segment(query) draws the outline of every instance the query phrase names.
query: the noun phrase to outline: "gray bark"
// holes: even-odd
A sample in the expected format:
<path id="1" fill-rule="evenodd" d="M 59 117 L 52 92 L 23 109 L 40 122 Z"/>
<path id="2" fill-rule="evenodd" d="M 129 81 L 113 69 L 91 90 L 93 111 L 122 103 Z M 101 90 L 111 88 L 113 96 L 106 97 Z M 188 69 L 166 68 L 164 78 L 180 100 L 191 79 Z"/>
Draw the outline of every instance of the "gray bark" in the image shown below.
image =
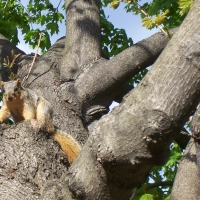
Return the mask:
<path id="1" fill-rule="evenodd" d="M 191 126 L 192 136 L 194 136 L 194 139 L 191 139 L 185 151 L 182 159 L 180 162 L 177 174 L 175 180 L 170 200 L 182 199 L 185 200 L 189 199 L 194 200 L 199 199 L 200 193 L 199 186 L 200 188 L 200 156 L 199 145 L 200 123 L 200 119 L 199 115 L 200 111 L 200 107 L 199 105 L 191 121 Z"/>
<path id="2" fill-rule="evenodd" d="M 77 46 L 73 47 L 69 45 L 70 38 L 66 38 L 64 54 L 62 54 L 64 46 L 62 40 L 57 41 L 46 54 L 37 58 L 33 69 L 25 86 L 32 88 L 49 100 L 54 109 L 54 124 L 76 138 L 83 146 L 82 150 L 76 161 L 69 167 L 65 156 L 61 151 L 58 145 L 43 131 L 37 128 L 37 124 L 34 120 L 23 122 L 14 126 L 0 125 L 2 144 L 0 150 L 2 164 L 0 170 L 2 187 L 0 191 L 1 199 L 6 199 L 5 194 L 9 195 L 9 199 L 86 199 L 90 200 L 101 199 L 129 199 L 132 189 L 141 185 L 145 180 L 151 167 L 155 165 L 162 165 L 167 161 L 169 154 L 169 145 L 178 135 L 182 126 L 195 109 L 200 99 L 200 55 L 199 50 L 200 32 L 200 0 L 198 0 L 177 32 L 169 42 L 166 48 L 164 48 L 168 41 L 164 35 L 159 33 L 134 45 L 109 61 L 98 57 L 100 53 L 100 41 L 98 36 L 93 47 L 94 33 L 85 34 L 81 43 L 81 50 L 77 52 Z M 120 87 L 124 87 L 128 79 L 136 73 L 156 61 L 154 65 L 138 86 L 129 92 L 122 93 Z M 17 74 L 22 78 L 28 73 L 30 62 L 30 56 L 21 56 L 17 62 L 18 69 Z M 121 99 L 126 94 L 119 106 L 106 115 L 108 106 L 119 94 Z M 75 7 L 69 2 L 67 11 L 73 22 L 70 26 L 76 27 L 75 20 L 69 13 L 77 9 L 79 4 Z M 96 1 L 91 1 L 95 14 L 91 14 L 98 22 Z M 77 45 L 77 36 L 80 37 L 79 32 L 74 35 L 68 34 Z M 88 1 L 79 3 L 83 8 Z M 7 47 L 1 45 L 1 53 Z M 80 57 L 75 64 L 76 57 L 80 52 Z M 85 18 L 81 23 L 85 29 Z M 67 73 L 72 71 L 77 67 L 74 73 Z M 20 191 L 18 195 L 15 191 Z M 93 59 L 97 56 L 97 60 Z"/>
<path id="3" fill-rule="evenodd" d="M 62 177 L 65 172 L 69 166 L 69 164 L 65 155 L 60 149 L 60 147 L 49 137 L 48 133 L 40 132 L 39 131 L 36 120 L 31 120 L 24 122 L 17 125 L 10 126 L 3 124 L 1 126 L 1 138 L 0 136 L 1 144 L 0 149 L 1 153 L 0 160 L 1 160 L 0 171 L 1 176 L 0 177 L 1 186 L 0 187 L 0 199 L 4 200 L 9 199 L 17 200 L 28 199 L 33 199 L 31 200 L 39 199 L 44 189 L 46 184 L 50 184 L 52 182 L 56 182 L 62 181 Z"/>
<path id="4" fill-rule="evenodd" d="M 200 1 L 198 1 L 177 32 L 173 37 L 152 68 L 142 81 L 124 100 L 121 105 L 108 115 L 100 119 L 96 125 L 79 157 L 69 170 L 72 174 L 70 178 L 70 187 L 73 191 L 73 186 L 76 185 L 74 192 L 77 197 L 87 195 L 90 200 L 96 195 L 97 199 L 125 199 L 129 197 L 132 187 L 136 187 L 144 181 L 149 170 L 154 165 L 158 165 L 164 163 L 167 158 L 169 143 L 176 137 L 177 131 L 185 121 L 189 117 L 199 101 L 200 83 L 199 61 L 198 46 L 200 26 L 196 24 L 199 18 L 200 13 L 199 9 Z M 82 187 L 87 179 L 88 187 Z M 87 165 L 82 165 L 85 159 L 88 160 Z M 92 190 L 88 188 L 96 183 Z M 75 192 L 82 190 L 81 194 Z M 119 176 L 123 173 L 123 179 Z M 136 171 L 139 176 L 135 177 Z M 187 34 L 183 31 L 187 29 Z M 89 162 L 90 158 L 93 162 Z M 76 174 L 72 173 L 76 170 Z"/>
<path id="5" fill-rule="evenodd" d="M 171 200 L 177 200 L 181 199 L 182 200 L 186 200 L 190 199 L 191 200 L 195 200 L 199 199 L 199 190 L 200 184 L 199 186 L 198 169 L 197 165 L 196 152 L 195 145 L 193 140 L 192 138 L 188 145 L 180 162 L 177 174 L 174 183 L 172 193 L 170 199 Z"/>
<path id="6" fill-rule="evenodd" d="M 60 64 L 61 77 L 66 80 L 73 80 L 77 78 L 88 64 L 95 60 L 99 59 L 101 55 L 100 28 L 100 9 L 99 11 L 100 3 L 98 0 L 90 0 L 78 1 L 66 0 L 66 17 L 67 31 L 65 43 L 66 46 L 64 54 Z"/>

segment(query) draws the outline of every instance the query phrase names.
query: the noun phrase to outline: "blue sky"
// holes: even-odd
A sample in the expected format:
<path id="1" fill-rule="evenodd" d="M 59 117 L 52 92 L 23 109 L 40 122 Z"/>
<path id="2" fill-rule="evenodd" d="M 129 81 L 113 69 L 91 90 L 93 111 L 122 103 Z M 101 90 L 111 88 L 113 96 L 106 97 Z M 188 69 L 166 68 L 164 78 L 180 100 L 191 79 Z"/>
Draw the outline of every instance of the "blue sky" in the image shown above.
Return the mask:
<path id="1" fill-rule="evenodd" d="M 146 38 L 158 31 L 159 30 L 154 29 L 150 31 L 143 27 L 142 26 L 140 17 L 131 13 L 127 13 L 122 2 L 121 5 L 115 10 L 112 8 L 105 8 L 105 15 L 109 17 L 108 20 L 114 24 L 115 28 L 122 28 L 126 30 L 127 35 L 133 39 L 134 43 Z M 59 27 L 60 31 L 57 35 L 53 35 L 51 38 L 51 42 L 52 44 L 56 42 L 56 40 L 65 35 L 66 30 L 64 21 L 62 24 L 60 22 Z M 35 50 L 29 48 L 29 46 L 23 41 L 23 37 L 19 32 L 19 38 L 20 42 L 18 46 L 18 47 L 26 53 L 36 52 L 35 51 Z M 25 0 L 21 0 L 21 2 L 25 7 L 27 1 Z M 52 1 L 55 6 L 57 6 L 58 2 Z M 143 0 L 139 2 L 141 3 L 141 4 L 147 1 Z"/>
<path id="2" fill-rule="evenodd" d="M 116 28 L 124 28 L 128 36 L 132 38 L 134 42 L 135 43 L 141 40 L 146 38 L 155 33 L 159 31 L 155 29 L 154 29 L 150 31 L 143 27 L 142 26 L 141 20 L 140 16 L 136 15 L 134 15 L 131 13 L 126 13 L 126 10 L 124 9 L 124 5 L 122 2 L 121 5 L 115 10 L 111 8 L 108 7 L 104 9 L 106 16 L 109 16 L 108 20 L 112 22 Z M 147 2 L 145 1 L 140 1 L 143 2 Z"/>

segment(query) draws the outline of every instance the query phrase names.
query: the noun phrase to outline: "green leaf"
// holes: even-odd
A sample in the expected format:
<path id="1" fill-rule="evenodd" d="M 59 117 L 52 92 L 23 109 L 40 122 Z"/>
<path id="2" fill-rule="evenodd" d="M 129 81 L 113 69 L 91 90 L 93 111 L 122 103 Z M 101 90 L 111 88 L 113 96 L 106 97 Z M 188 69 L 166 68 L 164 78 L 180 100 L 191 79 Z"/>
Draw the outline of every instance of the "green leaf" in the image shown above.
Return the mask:
<path id="1" fill-rule="evenodd" d="M 192 0 L 179 0 L 178 4 L 179 2 L 179 8 L 181 9 L 180 14 L 180 15 L 184 15 L 184 14 L 188 13 L 188 12 L 193 4 L 195 2 Z"/>
<path id="2" fill-rule="evenodd" d="M 150 194 L 145 194 L 141 196 L 140 199 L 141 200 L 155 200 L 154 196 Z"/>
<path id="3" fill-rule="evenodd" d="M 29 0 L 26 5 L 22 5 L 22 2 L 18 1 L 12 1 L 2 0 L 0 3 L 0 33 L 10 40 L 12 43 L 16 44 L 19 42 L 18 37 L 18 33 L 20 29 L 24 37 L 26 43 L 33 47 L 33 48 L 37 46 L 38 35 L 40 32 L 40 30 L 34 27 L 42 26 L 43 30 L 48 34 L 52 35 L 59 32 L 58 22 L 63 22 L 64 16 L 51 4 L 49 0 L 42 1 L 40 0 Z M 50 43 L 46 38 L 46 42 L 41 45 L 47 45 L 42 47 L 43 50 L 49 48 Z"/>
<path id="4" fill-rule="evenodd" d="M 53 23 L 49 23 L 46 25 L 46 29 L 49 30 L 50 30 L 52 36 L 54 33 L 58 33 L 58 31 L 59 29 L 58 24 Z"/>
<path id="5" fill-rule="evenodd" d="M 170 200 L 170 195 L 169 195 L 163 200 Z"/>
<path id="6" fill-rule="evenodd" d="M 166 14 L 164 13 L 160 14 L 158 14 L 153 20 L 153 22 L 157 25 L 163 24 L 166 18 Z"/>
<path id="7" fill-rule="evenodd" d="M 118 0 L 113 0 L 111 4 L 110 5 L 111 8 L 117 9 L 120 3 Z"/>
<path id="8" fill-rule="evenodd" d="M 109 22 L 105 15 L 103 10 L 102 9 L 100 10 L 101 16 L 101 23 L 102 47 L 104 50 L 105 48 L 107 52 L 109 52 L 108 56 L 111 57 L 115 56 L 116 55 L 133 44 L 133 43 L 132 39 L 127 37 L 126 32 L 122 29 L 120 29 L 114 28 L 113 24 Z"/>
<path id="9" fill-rule="evenodd" d="M 143 22 L 142 26 L 146 27 L 148 29 L 155 27 L 155 24 L 152 19 L 151 19 L 147 17 L 146 17 L 142 19 L 142 24 Z"/>

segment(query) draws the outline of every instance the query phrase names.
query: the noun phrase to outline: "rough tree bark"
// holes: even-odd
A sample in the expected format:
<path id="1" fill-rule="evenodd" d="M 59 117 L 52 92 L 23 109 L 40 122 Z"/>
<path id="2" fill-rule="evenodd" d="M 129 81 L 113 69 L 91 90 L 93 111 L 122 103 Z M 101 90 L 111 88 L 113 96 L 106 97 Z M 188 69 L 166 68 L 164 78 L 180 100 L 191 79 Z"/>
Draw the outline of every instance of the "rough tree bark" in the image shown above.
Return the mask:
<path id="1" fill-rule="evenodd" d="M 183 200 L 189 200 L 187 199 L 194 200 L 199 199 L 200 193 L 199 186 L 200 188 L 200 157 L 199 144 L 199 140 L 197 140 L 197 136 L 199 139 L 200 127 L 200 106 L 198 106 L 198 108 L 195 113 L 192 119 L 191 123 L 191 127 L 192 135 L 194 135 L 196 143 L 195 141 L 194 143 L 194 139 L 191 139 L 185 151 L 182 159 L 180 163 L 176 177 L 173 188 L 173 189 L 170 200 L 174 200 L 180 199 Z"/>
<path id="2" fill-rule="evenodd" d="M 24 122 L 11 126 L 1 124 L 0 171 L 0 199 L 46 199 L 50 200 L 61 199 L 112 199 L 118 200 L 130 198 L 133 188 L 141 185 L 145 181 L 151 166 L 165 164 L 169 155 L 169 144 L 178 137 L 183 124 L 194 111 L 200 99 L 200 55 L 199 51 L 200 31 L 200 0 L 196 0 L 195 4 L 179 29 L 169 42 L 163 33 L 158 33 L 134 45 L 110 60 L 100 58 L 100 40 L 99 11 L 98 0 L 80 2 L 66 1 L 67 7 L 67 37 L 59 40 L 53 45 L 45 55 L 38 57 L 26 85 L 41 94 L 50 101 L 54 108 L 54 124 L 76 138 L 83 146 L 82 150 L 76 161 L 70 167 L 66 157 L 55 142 L 43 131 L 38 128 L 34 120 Z M 155 64 L 138 86 L 133 90 L 125 84 L 129 78 L 153 63 Z M 17 75 L 21 78 L 27 75 L 32 57 L 23 53 L 16 62 Z M 4 52 L 9 55 L 11 50 L 20 51 L 1 36 L 0 41 L 0 58 L 5 57 Z M 108 108 L 113 99 L 119 96 L 123 99 L 119 106 L 108 114 Z M 0 65 L 2 81 L 7 79 L 1 61 Z M 128 88 L 125 92 L 121 92 L 123 87 Z M 95 23 L 95 29 L 91 28 Z"/>

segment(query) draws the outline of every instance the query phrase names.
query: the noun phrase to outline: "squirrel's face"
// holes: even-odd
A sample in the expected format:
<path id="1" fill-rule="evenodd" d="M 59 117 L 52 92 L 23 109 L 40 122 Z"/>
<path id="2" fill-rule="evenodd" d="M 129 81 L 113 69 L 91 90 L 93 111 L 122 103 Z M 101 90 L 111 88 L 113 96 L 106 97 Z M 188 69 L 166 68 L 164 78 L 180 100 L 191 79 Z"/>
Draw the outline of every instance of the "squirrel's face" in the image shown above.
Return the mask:
<path id="1" fill-rule="evenodd" d="M 11 102 L 19 98 L 20 98 L 21 90 L 22 89 L 21 84 L 21 80 L 19 79 L 18 79 L 15 81 L 2 82 L 1 80 L 1 84 L 3 95 L 6 101 L 10 101 Z"/>

